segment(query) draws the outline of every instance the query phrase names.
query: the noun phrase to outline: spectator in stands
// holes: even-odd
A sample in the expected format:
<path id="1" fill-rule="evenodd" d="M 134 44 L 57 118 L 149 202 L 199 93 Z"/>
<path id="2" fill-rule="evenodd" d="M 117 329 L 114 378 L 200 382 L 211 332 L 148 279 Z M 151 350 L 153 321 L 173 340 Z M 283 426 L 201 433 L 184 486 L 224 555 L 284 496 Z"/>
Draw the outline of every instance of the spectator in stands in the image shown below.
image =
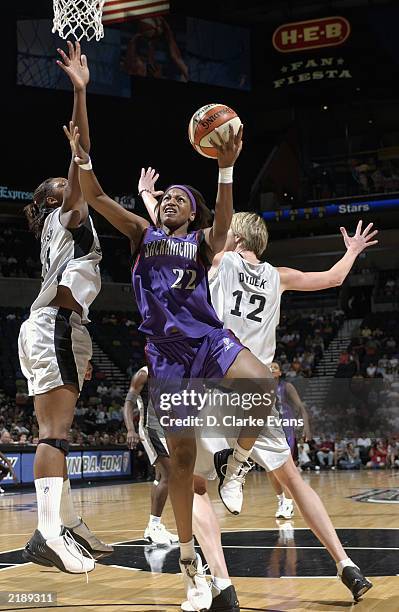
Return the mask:
<path id="1" fill-rule="evenodd" d="M 100 383 L 97 388 L 97 394 L 101 397 L 108 394 L 108 388 L 105 384 L 105 383 L 100 381 Z"/>
<path id="2" fill-rule="evenodd" d="M 339 469 L 360 469 L 361 463 L 357 449 L 354 447 L 353 443 L 348 443 L 344 452 L 342 456 L 339 460 L 338 465 Z"/>
<path id="3" fill-rule="evenodd" d="M 121 399 L 123 394 L 122 390 L 119 385 L 117 386 L 116 384 L 112 384 L 110 389 L 109 390 L 109 394 L 112 399 Z"/>
<path id="4" fill-rule="evenodd" d="M 18 440 L 18 444 L 28 444 L 28 440 L 27 435 L 26 433 L 22 433 L 21 435 L 20 433 Z"/>
<path id="5" fill-rule="evenodd" d="M 334 467 L 334 444 L 331 440 L 329 435 L 324 436 L 323 433 L 321 437 L 321 442 L 319 445 L 317 453 L 317 458 L 321 467 L 326 467 L 325 461 L 327 460 L 329 469 L 330 468 Z"/>
<path id="6" fill-rule="evenodd" d="M 334 465 L 337 466 L 340 459 L 343 457 L 346 450 L 347 445 L 346 441 L 341 439 L 340 437 L 336 437 L 335 439 L 334 446 Z"/>
<path id="7" fill-rule="evenodd" d="M 106 414 L 102 405 L 101 403 L 98 407 L 98 409 L 96 415 L 96 424 L 105 424 L 106 420 Z"/>
<path id="8" fill-rule="evenodd" d="M 311 459 L 310 454 L 310 448 L 308 444 L 303 437 L 299 439 L 298 448 L 298 463 L 299 467 L 303 470 L 320 470 L 320 467 L 315 465 L 315 463 Z"/>
<path id="9" fill-rule="evenodd" d="M 106 446 L 110 444 L 110 435 L 107 433 L 103 433 L 103 434 L 100 439 L 100 443 L 104 446 Z"/>
<path id="10" fill-rule="evenodd" d="M 3 445 L 10 445 L 14 443 L 14 442 L 9 431 L 5 430 L 3 430 L 3 431 L 0 438 L 0 444 Z"/>
<path id="11" fill-rule="evenodd" d="M 388 455 L 388 464 L 391 468 L 398 467 L 399 467 L 399 441 L 395 438 L 394 437 L 390 440 L 387 451 Z"/>
<path id="12" fill-rule="evenodd" d="M 369 452 L 369 456 L 370 460 L 367 462 L 366 467 L 371 468 L 385 468 L 387 461 L 387 449 L 383 442 L 379 440 L 379 441 L 373 443 Z"/>

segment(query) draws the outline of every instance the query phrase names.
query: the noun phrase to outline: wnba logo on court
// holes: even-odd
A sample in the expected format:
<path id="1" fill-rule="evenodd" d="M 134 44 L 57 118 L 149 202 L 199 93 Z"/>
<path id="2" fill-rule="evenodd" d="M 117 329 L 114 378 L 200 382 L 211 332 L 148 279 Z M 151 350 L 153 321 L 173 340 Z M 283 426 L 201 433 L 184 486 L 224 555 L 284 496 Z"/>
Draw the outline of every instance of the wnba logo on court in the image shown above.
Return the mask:
<path id="1" fill-rule="evenodd" d="M 326 18 L 310 20 L 285 24 L 275 30 L 272 41 L 276 50 L 283 53 L 303 51 L 314 49 L 340 45 L 344 43 L 349 36 L 351 30 L 350 23 L 343 17 L 336 16 Z"/>

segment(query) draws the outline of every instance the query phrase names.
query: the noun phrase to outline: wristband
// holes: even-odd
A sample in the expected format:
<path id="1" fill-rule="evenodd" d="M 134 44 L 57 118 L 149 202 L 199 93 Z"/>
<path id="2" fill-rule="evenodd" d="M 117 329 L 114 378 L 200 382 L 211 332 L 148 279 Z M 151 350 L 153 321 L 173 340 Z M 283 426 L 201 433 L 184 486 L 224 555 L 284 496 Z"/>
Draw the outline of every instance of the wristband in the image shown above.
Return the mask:
<path id="1" fill-rule="evenodd" d="M 233 166 L 225 168 L 219 168 L 219 177 L 218 182 L 224 184 L 233 182 Z"/>
<path id="2" fill-rule="evenodd" d="M 80 169 L 85 170 L 87 171 L 92 170 L 92 163 L 90 158 L 89 156 L 89 161 L 84 164 L 79 165 Z"/>
<path id="3" fill-rule="evenodd" d="M 144 192 L 148 192 L 151 195 L 153 195 L 153 192 L 150 190 L 145 188 L 141 190 L 140 190 L 138 194 L 141 198 Z"/>

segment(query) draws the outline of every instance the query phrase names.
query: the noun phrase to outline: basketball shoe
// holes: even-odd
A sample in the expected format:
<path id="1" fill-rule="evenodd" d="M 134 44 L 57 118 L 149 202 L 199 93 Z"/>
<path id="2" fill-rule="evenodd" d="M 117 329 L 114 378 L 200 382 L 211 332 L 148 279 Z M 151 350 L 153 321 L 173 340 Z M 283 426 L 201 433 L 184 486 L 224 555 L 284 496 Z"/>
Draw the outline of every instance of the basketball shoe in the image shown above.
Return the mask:
<path id="1" fill-rule="evenodd" d="M 239 604 L 236 592 L 234 586 L 232 585 L 222 590 L 218 589 L 213 582 L 211 586 L 212 592 L 212 603 L 209 612 L 240 612 Z M 194 609 L 188 601 L 186 601 L 181 604 L 181 610 L 184 612 L 194 612 Z"/>
<path id="2" fill-rule="evenodd" d="M 196 559 L 182 560 L 179 561 L 180 567 L 182 573 L 186 591 L 187 599 L 189 603 L 195 611 L 206 611 L 211 607 L 212 601 L 212 592 L 210 586 L 207 581 L 205 571 L 207 566 L 203 567 L 201 558 L 199 554 L 196 554 Z"/>
<path id="3" fill-rule="evenodd" d="M 371 582 L 366 578 L 365 578 L 360 569 L 356 566 L 346 566 L 343 570 L 341 575 L 339 576 L 346 587 L 351 591 L 356 602 L 373 586 Z"/>
<path id="4" fill-rule="evenodd" d="M 89 555 L 88 551 L 84 550 L 71 536 L 67 531 L 58 537 L 45 540 L 40 531 L 36 529 L 33 535 L 26 545 L 22 555 L 25 560 L 41 565 L 50 567 L 54 566 L 64 572 L 74 574 L 79 574 L 91 572 L 95 569 L 95 560 Z"/>
<path id="5" fill-rule="evenodd" d="M 220 498 L 225 506 L 231 513 L 236 515 L 241 512 L 243 501 L 243 487 L 245 483 L 245 478 L 247 474 L 253 467 L 253 463 L 248 461 L 241 463 L 234 458 L 234 449 L 225 449 L 214 454 L 214 463 L 217 474 L 219 478 L 219 484 L 218 489 Z"/>
<path id="6" fill-rule="evenodd" d="M 177 544 L 179 540 L 178 536 L 168 531 L 162 523 L 156 524 L 148 524 L 145 530 L 144 534 L 144 538 L 151 543 L 160 546 L 170 546 L 174 544 Z"/>
<path id="7" fill-rule="evenodd" d="M 292 499 L 288 499 L 284 498 L 278 501 L 278 508 L 275 514 L 275 518 L 290 519 L 293 517 L 294 513 L 294 508 Z"/>
<path id="8" fill-rule="evenodd" d="M 64 527 L 64 531 L 69 533 L 78 544 L 88 550 L 91 555 L 97 559 L 112 554 L 114 550 L 113 546 L 102 541 L 92 532 L 80 516 L 79 518 L 80 522 L 75 527 Z"/>

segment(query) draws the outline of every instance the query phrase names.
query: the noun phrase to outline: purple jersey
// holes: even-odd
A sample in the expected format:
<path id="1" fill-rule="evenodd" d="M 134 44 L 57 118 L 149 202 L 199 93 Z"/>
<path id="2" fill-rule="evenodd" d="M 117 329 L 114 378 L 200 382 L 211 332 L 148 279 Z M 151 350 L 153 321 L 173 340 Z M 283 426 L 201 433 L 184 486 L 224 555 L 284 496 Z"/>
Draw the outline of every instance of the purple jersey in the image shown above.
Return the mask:
<path id="1" fill-rule="evenodd" d="M 188 338 L 202 338 L 213 330 L 223 328 L 223 324 L 218 318 L 210 302 L 206 267 L 200 257 L 200 246 L 204 239 L 203 230 L 196 231 L 182 237 L 169 236 L 161 229 L 151 226 L 145 231 L 132 274 L 133 289 L 142 319 L 140 331 L 153 338 L 179 337 Z"/>

